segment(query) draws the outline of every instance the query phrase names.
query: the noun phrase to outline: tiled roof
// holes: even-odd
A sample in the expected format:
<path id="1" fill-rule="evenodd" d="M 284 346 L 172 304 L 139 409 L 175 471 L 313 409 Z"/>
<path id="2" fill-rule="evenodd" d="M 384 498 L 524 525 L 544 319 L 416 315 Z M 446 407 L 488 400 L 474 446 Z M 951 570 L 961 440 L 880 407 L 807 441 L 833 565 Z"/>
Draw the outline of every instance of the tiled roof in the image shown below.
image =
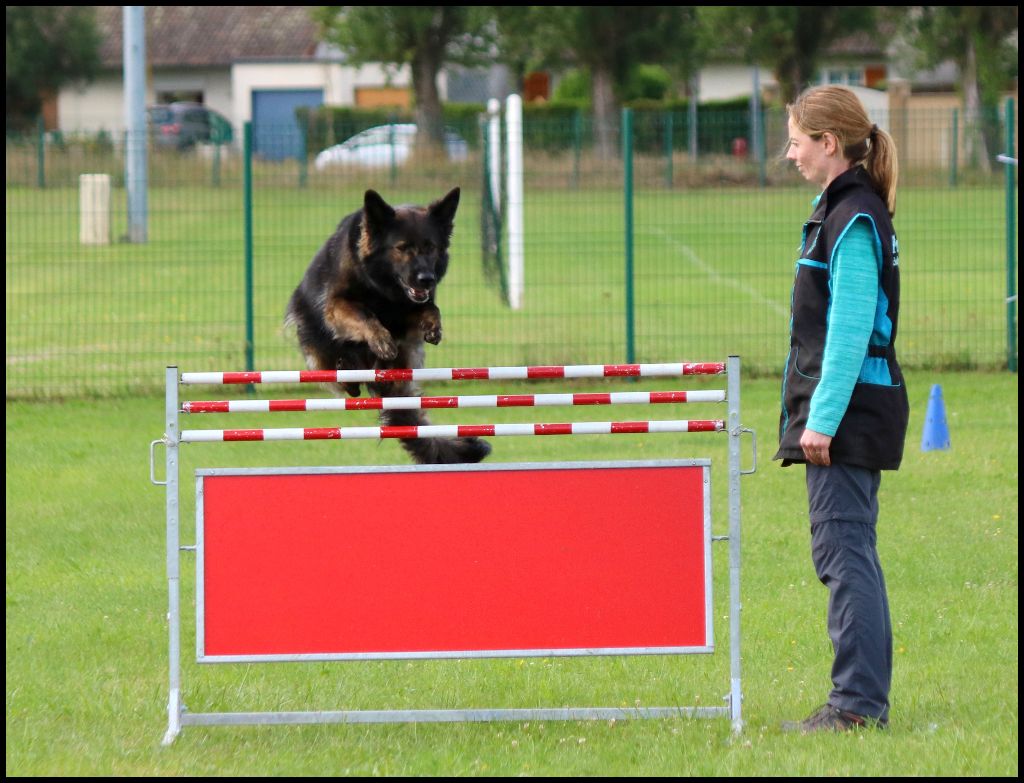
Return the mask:
<path id="1" fill-rule="evenodd" d="M 151 67 L 227 65 L 242 60 L 312 59 L 319 41 L 317 25 L 311 20 L 308 6 L 145 6 L 146 58 Z M 105 67 L 121 67 L 123 54 L 123 7 L 96 7 L 97 24 L 102 36 L 101 59 Z"/>

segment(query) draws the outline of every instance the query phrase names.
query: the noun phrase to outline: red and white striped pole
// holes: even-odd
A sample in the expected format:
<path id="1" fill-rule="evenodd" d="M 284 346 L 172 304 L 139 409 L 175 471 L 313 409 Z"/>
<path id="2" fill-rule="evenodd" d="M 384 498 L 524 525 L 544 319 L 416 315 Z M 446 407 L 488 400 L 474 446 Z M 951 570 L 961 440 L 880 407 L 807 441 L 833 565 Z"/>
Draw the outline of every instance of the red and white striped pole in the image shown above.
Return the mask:
<path id="1" fill-rule="evenodd" d="M 659 421 L 543 423 L 356 427 L 205 430 L 183 430 L 180 436 L 180 442 L 294 441 L 299 440 L 317 440 L 443 438 L 464 437 L 564 435 L 713 432 L 722 431 L 725 426 L 724 420 L 664 420 Z"/>
<path id="2" fill-rule="evenodd" d="M 497 395 L 429 396 L 271 400 L 186 401 L 182 403 L 182 413 L 252 413 L 314 411 L 481 408 L 606 405 L 724 402 L 725 390 L 699 390 L 691 391 L 585 393 Z"/>
<path id="3" fill-rule="evenodd" d="M 204 384 L 307 383 L 368 383 L 414 381 L 552 379 L 627 377 L 667 377 L 671 376 L 724 374 L 727 370 L 724 362 L 705 363 L 675 363 L 653 364 L 527 366 L 470 368 L 440 368 L 325 371 L 321 370 L 291 371 L 217 372 L 193 372 L 181 374 L 181 383 L 187 385 Z"/>

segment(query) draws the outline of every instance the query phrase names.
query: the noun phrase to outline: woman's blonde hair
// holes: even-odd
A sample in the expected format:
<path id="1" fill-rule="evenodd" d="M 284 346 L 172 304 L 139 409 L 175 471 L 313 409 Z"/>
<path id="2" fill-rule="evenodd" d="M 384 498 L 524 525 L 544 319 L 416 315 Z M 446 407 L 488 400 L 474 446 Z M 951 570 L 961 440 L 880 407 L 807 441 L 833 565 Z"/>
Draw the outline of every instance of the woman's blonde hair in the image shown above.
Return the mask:
<path id="1" fill-rule="evenodd" d="M 895 144 L 891 136 L 871 122 L 863 105 L 855 94 L 846 87 L 830 85 L 808 88 L 793 103 L 787 106 L 787 112 L 798 129 L 812 138 L 819 139 L 827 131 L 836 137 L 846 159 L 855 165 L 861 165 L 868 173 L 876 191 L 887 206 L 890 215 L 895 215 L 895 202 L 898 173 L 898 164 Z"/>

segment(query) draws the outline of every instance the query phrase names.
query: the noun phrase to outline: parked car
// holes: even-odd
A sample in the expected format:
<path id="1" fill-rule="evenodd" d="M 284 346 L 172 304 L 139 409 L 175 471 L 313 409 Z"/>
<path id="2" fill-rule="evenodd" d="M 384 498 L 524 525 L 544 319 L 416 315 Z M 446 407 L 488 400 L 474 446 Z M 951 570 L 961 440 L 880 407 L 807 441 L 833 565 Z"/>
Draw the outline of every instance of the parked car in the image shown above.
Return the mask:
<path id="1" fill-rule="evenodd" d="M 404 164 L 409 157 L 415 143 L 418 127 L 410 122 L 371 127 L 338 144 L 323 150 L 314 158 L 314 168 L 319 171 L 335 166 L 385 167 Z M 445 129 L 444 147 L 449 160 L 462 161 L 468 157 L 468 143 L 453 129 Z"/>
<path id="2" fill-rule="evenodd" d="M 175 103 L 154 105 L 147 108 L 147 117 L 154 145 L 162 147 L 170 147 L 180 150 L 190 149 L 198 142 L 223 144 L 230 143 L 233 135 L 230 122 L 221 114 L 199 103 L 187 102 L 173 102 Z"/>

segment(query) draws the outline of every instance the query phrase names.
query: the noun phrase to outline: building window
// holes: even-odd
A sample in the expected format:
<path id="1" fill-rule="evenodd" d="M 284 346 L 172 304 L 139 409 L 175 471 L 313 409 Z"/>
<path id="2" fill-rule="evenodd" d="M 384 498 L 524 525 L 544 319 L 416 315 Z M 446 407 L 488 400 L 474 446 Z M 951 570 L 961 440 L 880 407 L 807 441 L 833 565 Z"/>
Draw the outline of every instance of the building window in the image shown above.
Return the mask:
<path id="1" fill-rule="evenodd" d="M 820 80 L 821 84 L 836 84 L 850 86 L 864 86 L 864 70 L 861 68 L 853 68 L 837 67 L 823 70 Z"/>

